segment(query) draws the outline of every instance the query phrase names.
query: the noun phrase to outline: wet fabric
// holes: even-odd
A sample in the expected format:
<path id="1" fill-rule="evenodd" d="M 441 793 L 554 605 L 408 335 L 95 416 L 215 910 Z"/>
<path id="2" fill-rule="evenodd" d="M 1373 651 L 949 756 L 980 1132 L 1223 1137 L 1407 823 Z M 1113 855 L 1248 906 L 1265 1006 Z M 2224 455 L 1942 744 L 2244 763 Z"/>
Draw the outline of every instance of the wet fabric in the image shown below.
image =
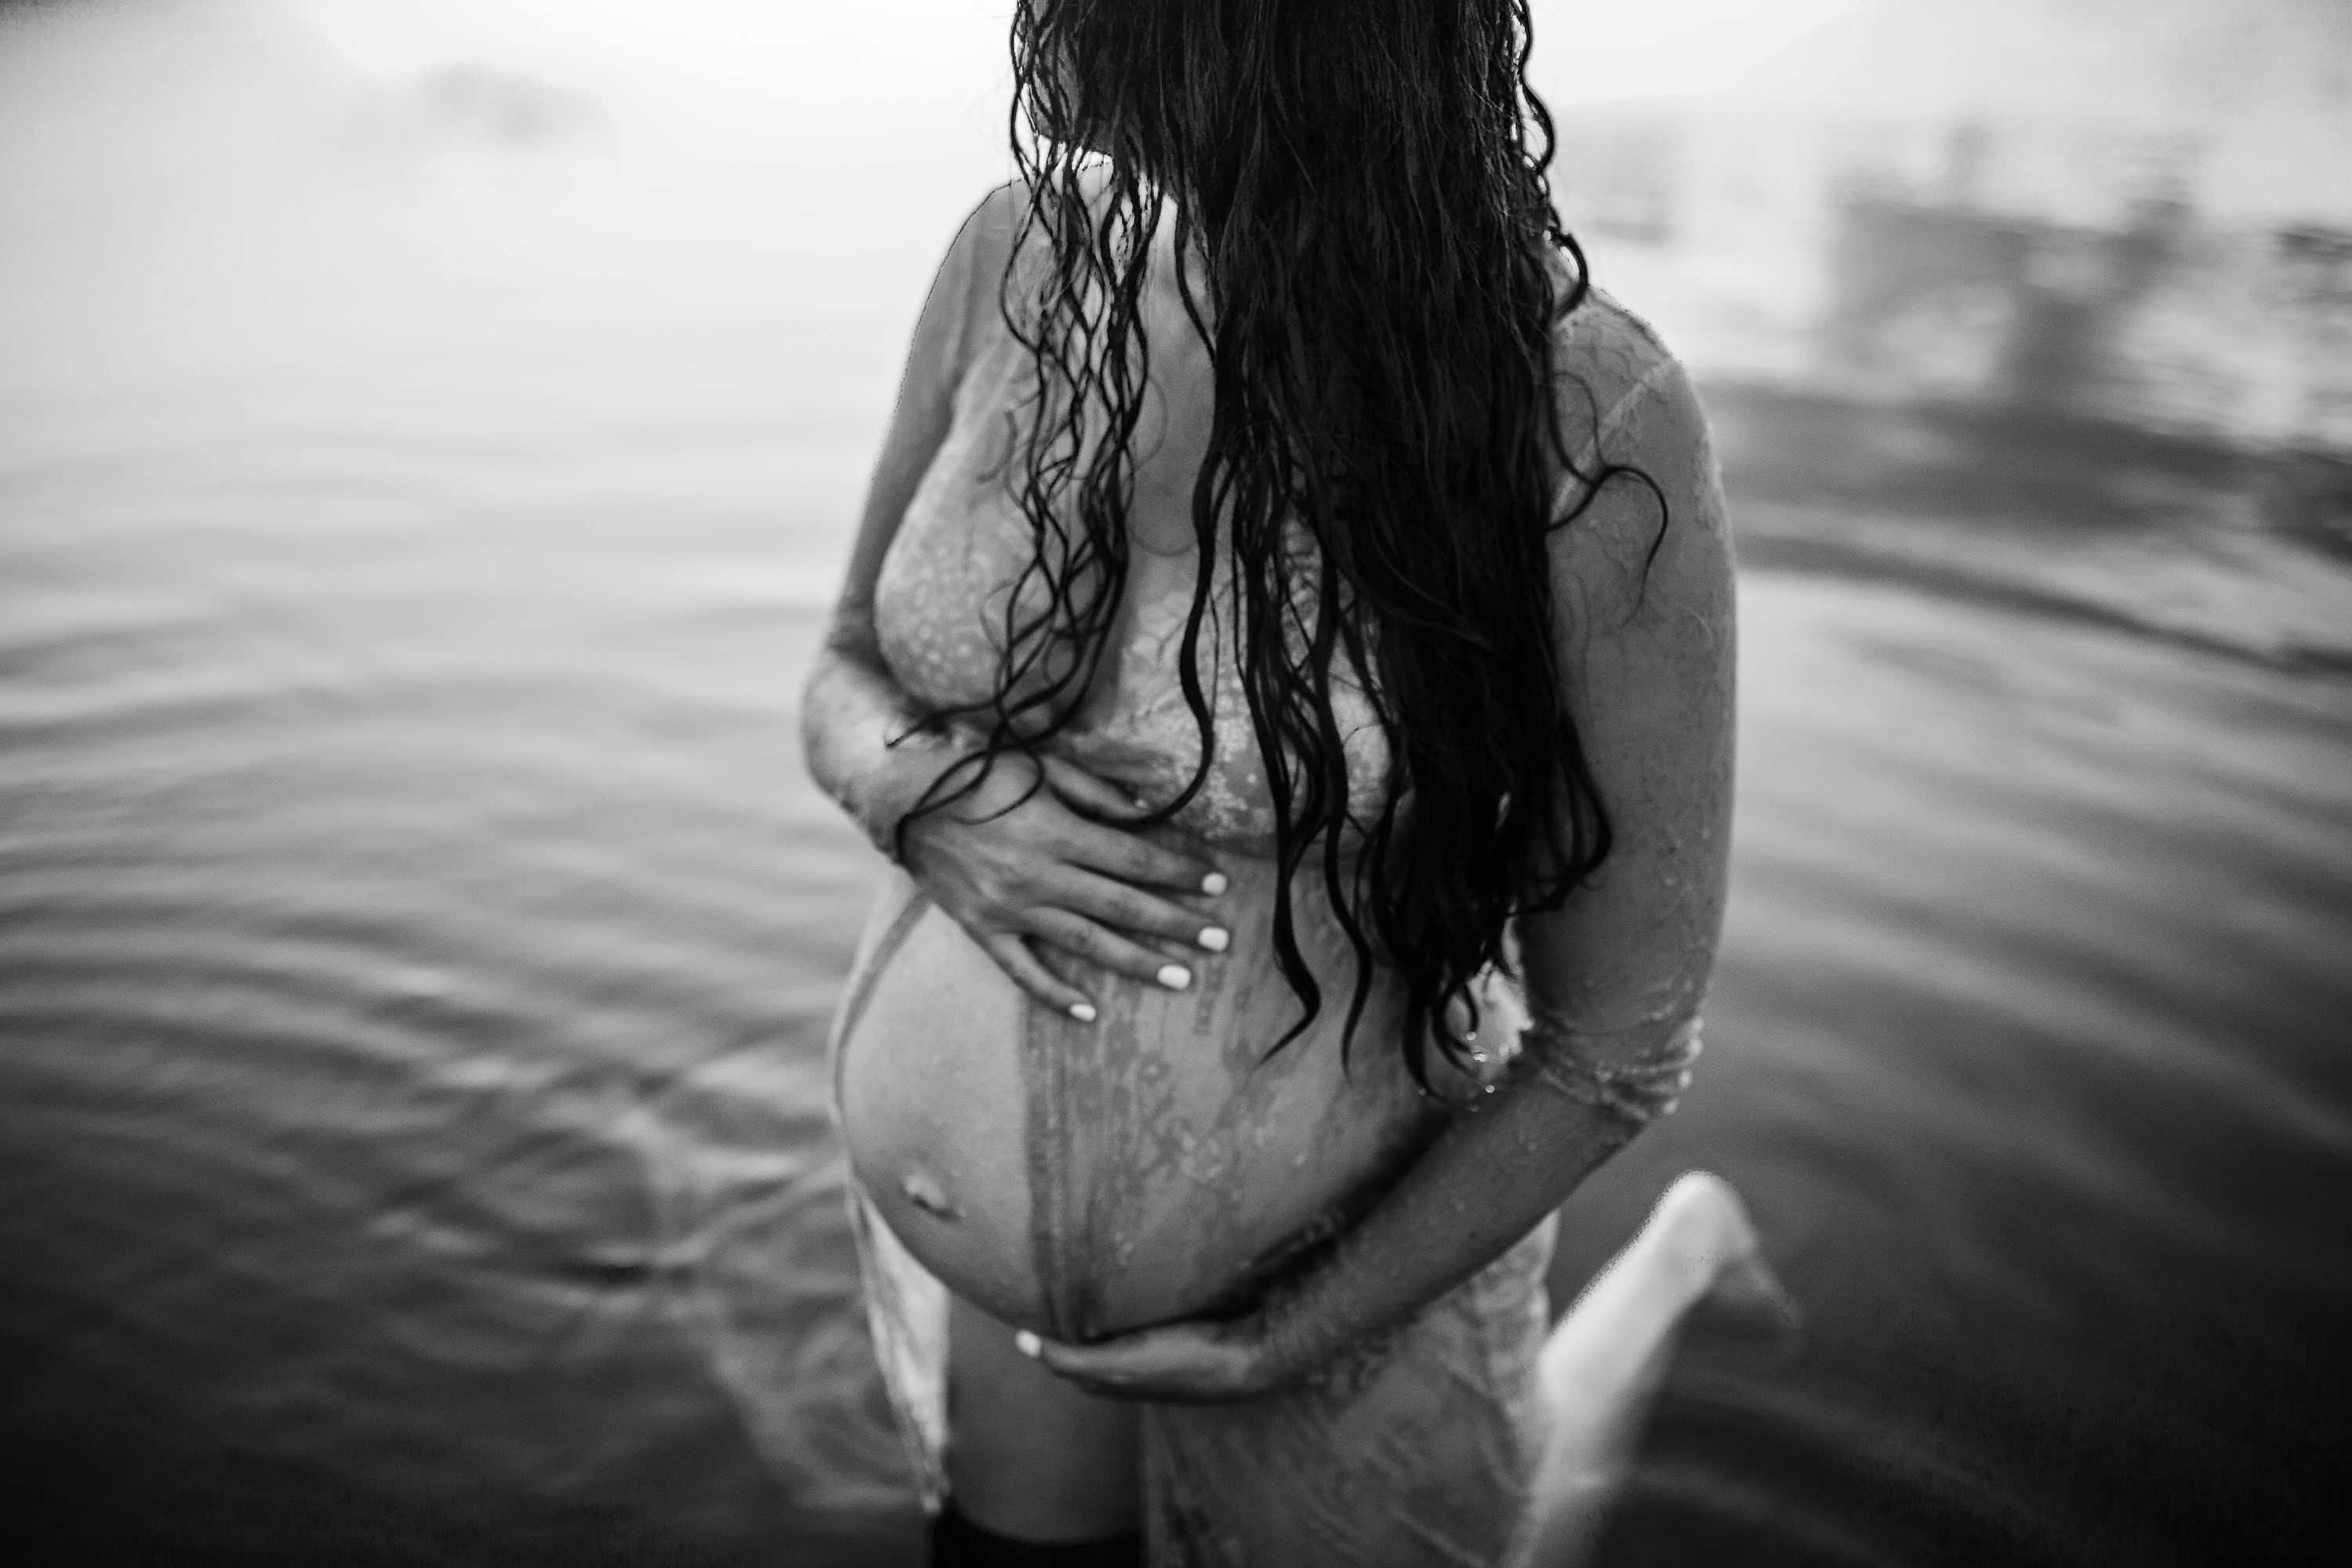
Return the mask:
<path id="1" fill-rule="evenodd" d="M 1542 1279 L 1553 1237 L 1549 1220 L 1468 1281 L 1292 1392 L 1235 1406 L 1143 1406 L 1147 1560 L 1155 1568 L 1235 1568 L 1244 1563 L 1491 1564 L 1511 1562 L 1545 1426 L 1533 1373 L 1548 1320 Z M 1025 353 L 1000 317 L 998 286 L 1012 267 L 1015 215 L 1006 190 L 976 211 L 941 268 L 902 395 L 942 400 L 953 410 L 949 433 L 916 485 L 875 587 L 875 630 L 893 674 L 916 704 L 936 711 L 984 698 L 997 667 L 998 643 L 1033 544 L 1006 485 L 1010 443 L 1027 395 Z M 1197 562 L 1151 567 L 1139 550 L 1105 683 L 1048 746 L 1150 802 L 1172 797 L 1197 764 L 1201 735 L 1179 689 L 1170 642 L 1190 603 Z M 1681 368 L 1639 320 L 1596 292 L 1560 325 L 1556 348 L 1569 451 L 1582 474 L 1661 435 L 1704 453 L 1703 420 Z M 928 1504 L 936 1509 L 944 1494 L 948 1291 L 902 1245 L 869 1195 L 853 1185 L 851 1200 L 876 1349 Z M 1209 779 L 1175 824 L 1227 857 L 1270 857 L 1272 808 L 1227 638 L 1210 627 L 1202 643 L 1215 742 Z M 833 1038 L 836 1063 L 897 952 L 928 908 L 902 874 L 892 878 L 861 944 Z M 1385 778 L 1385 752 L 1357 692 L 1334 697 L 1355 793 Z M 1671 513 L 1720 512 L 1712 460 L 1654 477 Z M 1139 485 L 1132 525 L 1175 538 L 1180 517 L 1145 515 L 1182 492 Z M 1187 388 L 1162 387 L 1159 443 L 1183 441 Z M 1497 990 L 1492 1039 L 1515 1040 L 1514 1000 Z M 1563 512 L 1581 497 L 1573 474 L 1559 498 Z"/>
<path id="2" fill-rule="evenodd" d="M 934 712 L 985 702 L 995 686 L 1006 626 L 1036 611 L 1040 584 L 1024 576 L 1036 546 L 1016 499 L 1020 429 L 1036 389 L 1029 352 L 1002 319 L 999 282 L 1012 273 L 1015 296 L 1030 288 L 1034 257 L 1013 254 L 1018 217 L 1007 186 L 972 214 L 942 266 L 900 396 L 940 401 L 951 410 L 948 433 L 917 481 L 875 583 L 874 627 L 890 670 L 917 705 Z M 1138 477 L 1129 517 L 1137 538 L 1184 541 L 1174 555 L 1137 548 L 1098 683 L 1050 748 L 1154 805 L 1175 797 L 1196 771 L 1201 746 L 1198 722 L 1182 697 L 1179 649 L 1196 581 L 1189 484 L 1148 472 Z M 1705 425 L 1682 368 L 1647 325 L 1598 289 L 1558 327 L 1555 353 L 1564 436 L 1573 471 L 1563 479 L 1558 506 L 1566 511 L 1605 463 L 1663 433 L 1667 445 Z M 1200 792 L 1174 817 L 1176 826 L 1211 845 L 1266 857 L 1273 852 L 1274 808 L 1241 682 L 1235 629 L 1227 626 L 1231 560 L 1211 562 L 1212 587 L 1197 658 L 1213 736 L 1212 762 Z M 1198 349 L 1176 308 L 1153 296 L 1142 318 L 1155 364 L 1135 443 L 1142 457 L 1180 466 L 1205 447 L 1210 409 L 1179 366 Z M 1333 670 L 1333 717 L 1349 762 L 1350 809 L 1361 821 L 1377 816 L 1388 751 L 1359 679 L 1344 668 Z M 1675 518 L 1720 517 L 1721 496 L 1710 457 L 1702 468 L 1652 474 Z M 1301 583 L 1311 581 L 1312 541 L 1298 531 L 1288 542 Z"/>
<path id="3" fill-rule="evenodd" d="M 1358 1345 L 1300 1386 L 1265 1399 L 1229 1405 L 1141 1405 L 1146 1557 L 1150 1568 L 1242 1568 L 1248 1564 L 1493 1565 L 1515 1560 L 1529 1484 L 1548 1427 L 1533 1373 L 1549 1317 L 1544 1282 L 1556 1222 L 1548 1220 L 1472 1279 L 1388 1331 Z M 848 1193 L 868 1321 L 885 1381 L 926 1506 L 936 1510 L 945 1501 L 949 1292 L 904 1247 L 853 1175 Z M 904 877 L 895 875 L 861 942 L 831 1042 L 835 1067 L 879 980 L 929 904 Z"/>

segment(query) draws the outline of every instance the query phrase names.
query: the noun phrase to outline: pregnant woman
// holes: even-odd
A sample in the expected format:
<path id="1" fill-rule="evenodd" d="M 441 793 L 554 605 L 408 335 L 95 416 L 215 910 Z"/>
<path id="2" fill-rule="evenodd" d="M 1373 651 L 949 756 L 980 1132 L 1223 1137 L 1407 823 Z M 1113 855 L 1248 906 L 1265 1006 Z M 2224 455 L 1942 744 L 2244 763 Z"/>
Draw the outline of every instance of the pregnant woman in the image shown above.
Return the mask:
<path id="1" fill-rule="evenodd" d="M 1549 124 L 1527 85 L 1525 0 L 1021 0 L 1014 21 L 1018 179 L 982 200 L 953 242 L 921 316 L 838 609 L 803 705 L 811 769 L 898 867 L 862 941 L 835 1033 L 836 1091 L 878 1352 L 939 1526 L 941 1562 L 1486 1564 L 1523 1552 L 1547 1413 L 1536 1383 L 1552 1211 L 1685 1080 L 1721 916 L 1730 802 L 1733 646 L 1730 555 L 1704 422 L 1685 374 L 1643 324 L 1592 289 L 1549 204 Z"/>

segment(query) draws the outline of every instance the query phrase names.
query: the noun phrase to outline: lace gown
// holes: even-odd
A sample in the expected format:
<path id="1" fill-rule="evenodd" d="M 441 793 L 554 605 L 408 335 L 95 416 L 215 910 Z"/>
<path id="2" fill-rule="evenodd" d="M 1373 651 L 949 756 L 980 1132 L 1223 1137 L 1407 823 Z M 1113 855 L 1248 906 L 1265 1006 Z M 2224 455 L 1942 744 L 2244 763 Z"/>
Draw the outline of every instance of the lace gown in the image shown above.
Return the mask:
<path id="1" fill-rule="evenodd" d="M 1412 1089 L 1393 1047 L 1401 999 L 1382 976 L 1347 1063 L 1339 1059 L 1339 1006 L 1271 1059 L 1264 1052 L 1297 1015 L 1271 956 L 1272 810 L 1232 657 L 1213 623 L 1200 655 L 1216 732 L 1208 783 L 1166 832 L 1214 857 L 1235 884 L 1217 908 L 1234 942 L 1181 994 L 1092 974 L 1102 1018 L 1090 1028 L 1033 1007 L 904 875 L 894 875 L 867 924 L 834 1032 L 836 1098 L 856 1176 L 852 1200 L 875 1341 L 927 1502 L 943 1493 L 947 1290 L 938 1275 L 1000 1318 L 1080 1339 L 1245 1296 L 1278 1264 L 1321 1242 L 1373 1200 L 1444 1115 Z M 1142 1406 L 1148 1560 L 1155 1565 L 1488 1563 L 1509 1561 L 1545 1420 L 1530 1378 L 1548 1321 L 1542 1281 L 1552 1239 L 1549 1221 L 1465 1284 L 1294 1391 L 1231 1406 Z M 995 308 L 1015 228 L 1009 187 L 982 204 L 949 254 L 931 307 L 956 312 L 931 365 L 953 419 L 908 505 L 876 584 L 876 628 L 893 675 L 919 706 L 943 709 L 986 695 L 1006 605 L 1032 545 L 1004 475 L 1028 360 Z M 1176 677 L 1176 642 L 1194 582 L 1188 498 L 1207 416 L 1173 321 L 1150 321 L 1156 393 L 1139 437 L 1134 563 L 1105 672 L 1054 748 L 1148 801 L 1172 798 L 1196 767 L 1200 737 Z M 1653 472 L 1674 509 L 1721 507 L 1696 402 L 1678 366 L 1641 321 L 1597 293 L 1561 326 L 1557 353 L 1578 467 L 1632 453 L 1660 421 L 1677 422 L 1689 471 Z M 1387 758 L 1361 698 L 1343 690 L 1337 705 L 1360 811 L 1376 801 Z M 1344 997 L 1349 959 L 1318 889 L 1293 890 L 1306 956 Z M 996 1133 L 961 1126 L 945 1107 L 987 1102 L 991 1070 L 1006 1079 L 1020 1125 Z M 1516 1039 L 1517 999 L 1492 984 L 1486 1039 Z M 936 1170 L 954 1191 L 956 1219 L 918 1198 Z"/>

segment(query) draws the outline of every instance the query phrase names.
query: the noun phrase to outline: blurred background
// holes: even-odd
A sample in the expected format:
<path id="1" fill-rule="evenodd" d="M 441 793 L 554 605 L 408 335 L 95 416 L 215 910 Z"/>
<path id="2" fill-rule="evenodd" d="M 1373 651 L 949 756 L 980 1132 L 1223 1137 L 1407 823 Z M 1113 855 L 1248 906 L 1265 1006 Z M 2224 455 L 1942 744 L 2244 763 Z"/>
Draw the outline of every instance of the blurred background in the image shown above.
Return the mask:
<path id="1" fill-rule="evenodd" d="M 803 778 L 793 708 L 930 269 L 971 202 L 1006 174 L 1005 0 L 842 5 L 736 0 L 62 0 L 0 5 L 0 1550 L 16 1563 L 912 1563 L 919 1531 L 856 1311 L 819 1060 L 830 1005 L 879 865 Z M 2340 0 L 1538 0 L 1535 75 L 1561 125 L 1556 191 L 1604 287 L 1654 321 L 1701 376 L 1742 549 L 1743 733 L 1735 890 L 1702 1076 L 1684 1105 L 1572 1201 L 1553 1287 L 1563 1304 L 1678 1170 L 1707 1165 L 1742 1186 L 1812 1329 L 1793 1366 L 1689 1357 L 1672 1374 L 1601 1556 L 1609 1563 L 2175 1563 L 2286 1562 L 2341 1479 L 2352 1194 L 2352 8 Z"/>

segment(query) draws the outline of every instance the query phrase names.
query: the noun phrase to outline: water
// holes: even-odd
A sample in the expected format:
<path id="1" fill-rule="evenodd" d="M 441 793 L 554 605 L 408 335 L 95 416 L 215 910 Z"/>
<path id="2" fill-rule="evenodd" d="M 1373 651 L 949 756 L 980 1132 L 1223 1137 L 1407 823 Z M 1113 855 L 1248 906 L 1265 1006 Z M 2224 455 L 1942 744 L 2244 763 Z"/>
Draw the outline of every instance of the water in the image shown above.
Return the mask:
<path id="1" fill-rule="evenodd" d="M 856 1313 L 816 1056 L 876 863 L 801 776 L 792 709 L 923 277 L 969 191 L 908 199 L 900 225 L 815 239 L 794 214 L 646 184 L 572 147 L 478 150 L 465 123 L 388 142 L 320 90 L 289 121 L 222 88 L 181 140 L 132 137 L 127 92 L 194 77 L 184 36 L 165 57 L 109 39 L 102 74 L 1 77 L 0 422 L 0 1485 L 16 1536 L 56 1562 L 749 1563 L 908 1561 L 916 1533 Z M 2271 470 L 2231 458 L 1713 389 L 1743 540 L 1743 748 L 1733 903 L 1703 1075 L 1681 1110 L 1578 1194 L 1554 1283 L 1572 1290 L 1676 1170 L 1704 1163 L 1745 1189 L 1813 1331 L 1793 1367 L 1688 1362 L 1669 1381 L 1606 1561 L 2182 1563 L 2275 1559 L 2320 1510 L 2341 1404 L 2352 1162 L 2352 573 L 2326 533 L 2269 505 Z M 306 83 L 281 38 L 228 32 L 206 46 Z"/>

